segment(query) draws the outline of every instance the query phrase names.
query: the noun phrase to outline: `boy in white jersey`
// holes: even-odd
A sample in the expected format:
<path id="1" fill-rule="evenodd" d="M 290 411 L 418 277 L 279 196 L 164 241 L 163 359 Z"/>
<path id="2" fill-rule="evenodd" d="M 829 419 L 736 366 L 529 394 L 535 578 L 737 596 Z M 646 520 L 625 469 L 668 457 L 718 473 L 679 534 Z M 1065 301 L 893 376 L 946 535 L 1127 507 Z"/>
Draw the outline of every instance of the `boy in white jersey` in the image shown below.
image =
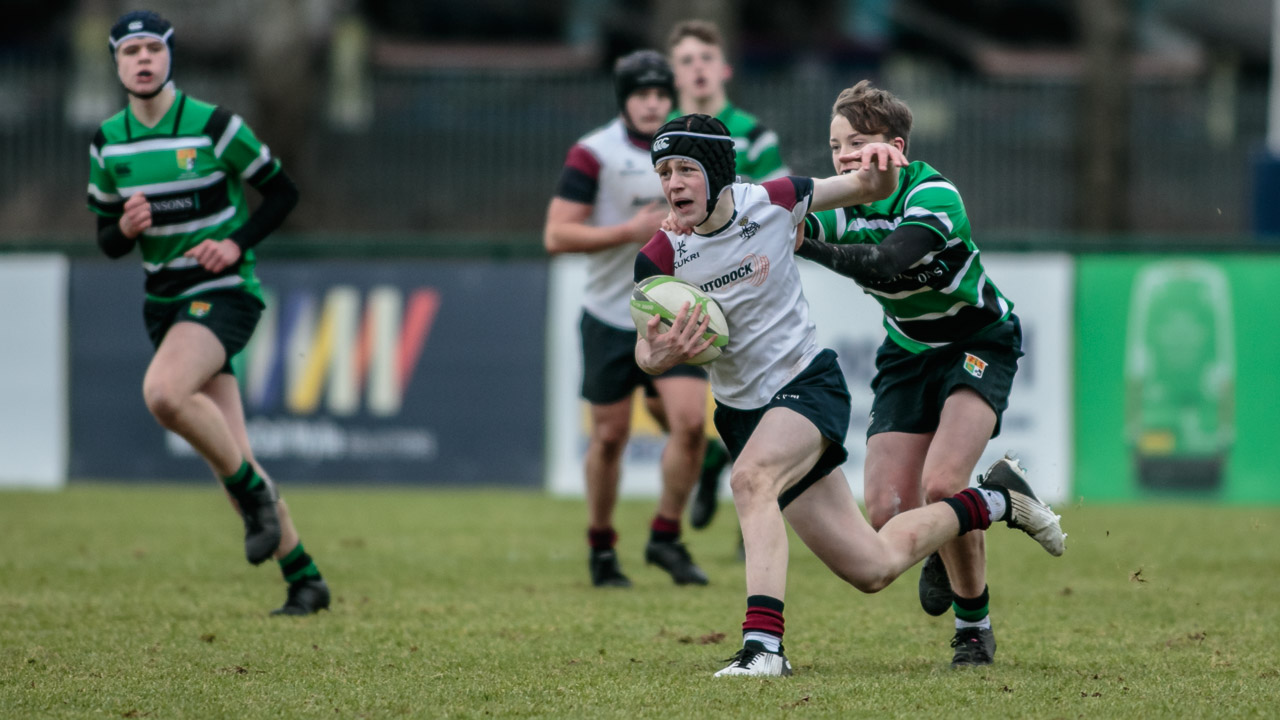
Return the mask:
<path id="1" fill-rule="evenodd" d="M 717 675 L 789 675 L 792 669 L 782 649 L 783 613 L 788 552 L 784 518 L 811 550 L 840 577 L 864 592 L 875 592 L 950 539 L 1000 520 L 1031 535 L 1054 556 L 1062 554 L 1064 539 L 1057 517 L 1038 501 L 1019 473 L 991 474 L 980 488 L 967 488 L 941 501 L 897 515 L 877 532 L 865 521 L 839 467 L 848 455 L 842 445 L 849 421 L 850 397 L 833 351 L 818 348 L 794 257 L 805 213 L 877 200 L 893 193 L 905 158 L 896 146 L 870 143 L 841 157 L 859 165 L 855 172 L 824 179 L 785 177 L 758 185 L 733 183 L 732 143 L 723 124 L 707 115 L 688 115 L 665 124 L 653 139 L 652 158 L 671 209 L 672 225 L 691 234 L 660 230 L 636 258 L 635 278 L 668 273 L 696 285 L 718 302 L 727 319 L 730 341 L 710 370 L 717 428 L 734 458 L 730 484 L 745 542 L 747 602 L 742 648 Z M 655 315 L 635 344 L 636 361 L 647 373 L 663 373 L 709 347 L 712 338 L 702 339 L 709 322 L 685 306 L 665 334 Z"/>
<path id="2" fill-rule="evenodd" d="M 110 30 L 109 43 L 119 79 L 130 97 L 127 108 L 102 123 L 92 143 L 88 205 L 98 216 L 98 244 L 109 257 L 119 258 L 139 247 L 147 276 L 144 317 L 155 351 L 144 378 L 143 393 L 148 408 L 161 426 L 180 435 L 203 457 L 222 482 L 244 522 L 246 560 L 256 565 L 274 556 L 289 587 L 286 603 L 271 614 L 307 615 L 330 606 L 330 590 L 303 547 L 284 502 L 252 456 L 238 386 L 229 362 L 247 343 L 264 308 L 254 269 L 253 247 L 278 226 L 297 203 L 297 189 L 277 161 L 236 114 L 185 95 L 171 84 L 173 29 L 167 20 L 148 10 L 123 14 Z M 264 196 L 260 207 L 250 215 L 241 181 L 248 182 Z"/>
<path id="3" fill-rule="evenodd" d="M 672 29 L 667 40 L 668 57 L 674 73 L 678 107 L 668 119 L 691 113 L 712 115 L 725 124 L 735 142 L 735 171 L 742 181 L 759 183 L 788 175 L 789 171 L 782 159 L 777 135 L 752 114 L 733 104 L 728 98 L 726 84 L 734 73 L 725 56 L 725 46 L 721 32 L 715 24 L 705 20 L 691 19 L 678 22 Z M 710 524 L 718 508 L 717 496 L 722 472 L 728 461 L 728 452 L 719 441 L 710 441 L 698 486 L 690 508 L 690 525 L 698 530 Z"/>
<path id="4" fill-rule="evenodd" d="M 706 443 L 704 432 L 707 383 L 704 371 L 690 366 L 679 366 L 653 379 L 636 367 L 633 355 L 635 328 L 630 316 L 631 271 L 636 250 L 654 234 L 666 213 L 658 180 L 652 171 L 648 147 L 653 133 L 665 120 L 672 106 L 674 91 L 672 72 L 659 52 L 642 50 L 618 59 L 613 76 L 620 114 L 610 123 L 585 136 L 569 150 L 556 196 L 549 202 L 543 240 L 548 253 L 585 252 L 590 260 L 580 325 L 583 355 L 582 397 L 590 404 L 591 432 L 585 462 L 590 577 L 596 587 L 630 587 L 630 580 L 622 573 L 615 549 L 617 534 L 613 526 L 622 459 L 629 435 L 634 388 L 645 387 L 647 408 L 669 435 L 661 461 L 663 486 L 645 550 L 646 561 L 666 569 L 676 584 L 706 585 L 707 577 L 691 558 L 681 539 L 681 517 L 697 479 Z"/>
<path id="5" fill-rule="evenodd" d="M 804 243 L 796 253 L 852 278 L 883 306 L 888 335 L 877 354 L 864 476 L 865 502 L 872 527 L 881 527 L 896 513 L 950 496 L 965 486 L 989 439 L 997 436 L 1021 353 L 1021 327 L 1009 301 L 985 272 L 960 195 L 953 184 L 927 164 L 917 161 L 900 170 L 899 190 L 886 200 L 812 214 L 806 219 Z M 996 647 L 990 617 L 983 532 L 974 532 L 947 543 L 923 563 L 919 585 L 920 605 L 933 616 L 954 607 L 953 667 L 992 664 Z M 855 173 L 859 163 L 843 157 L 870 143 L 890 143 L 905 154 L 913 120 L 906 103 L 864 80 L 843 91 L 834 103 L 830 127 L 830 148 L 836 173 Z M 1008 458 L 997 462 L 1008 472 L 1017 461 Z"/>

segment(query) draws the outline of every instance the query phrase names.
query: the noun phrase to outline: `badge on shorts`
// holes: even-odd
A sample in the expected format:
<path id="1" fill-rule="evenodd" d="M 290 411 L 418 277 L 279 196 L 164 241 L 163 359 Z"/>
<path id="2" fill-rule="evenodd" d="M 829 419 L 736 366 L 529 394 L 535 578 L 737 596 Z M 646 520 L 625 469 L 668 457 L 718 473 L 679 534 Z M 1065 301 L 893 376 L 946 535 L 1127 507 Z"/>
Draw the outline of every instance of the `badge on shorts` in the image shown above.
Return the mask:
<path id="1" fill-rule="evenodd" d="M 966 353 L 965 357 L 964 368 L 967 372 L 976 378 L 980 378 L 983 376 L 987 363 L 974 355 Z"/>
<path id="2" fill-rule="evenodd" d="M 196 318 L 203 318 L 210 312 L 212 303 L 200 301 L 193 301 L 190 305 L 188 311 L 189 315 Z"/>

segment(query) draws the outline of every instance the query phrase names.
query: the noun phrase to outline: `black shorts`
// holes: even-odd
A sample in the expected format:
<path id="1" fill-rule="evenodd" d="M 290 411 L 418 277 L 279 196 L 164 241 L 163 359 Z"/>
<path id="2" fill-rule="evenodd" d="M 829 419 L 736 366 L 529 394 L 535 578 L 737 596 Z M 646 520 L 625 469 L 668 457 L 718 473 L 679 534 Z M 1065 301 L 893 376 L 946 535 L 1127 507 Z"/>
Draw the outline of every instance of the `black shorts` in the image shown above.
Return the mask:
<path id="1" fill-rule="evenodd" d="M 815 464 L 802 479 L 782 492 L 778 499 L 779 507 L 784 508 L 809 487 L 842 465 L 848 457 L 844 444 L 848 428 L 851 410 L 851 398 L 835 352 L 825 348 L 814 359 L 808 367 L 777 392 L 765 406 L 751 410 L 738 410 L 717 402 L 714 414 L 715 427 L 733 459 L 737 459 L 766 412 L 777 407 L 785 407 L 800 414 L 813 423 L 830 444 Z"/>
<path id="2" fill-rule="evenodd" d="M 1007 409 L 1009 395 L 1019 359 L 1022 355 L 1020 322 L 1015 314 L 965 341 L 915 354 L 900 347 L 890 339 L 885 340 L 876 355 L 877 372 L 871 383 L 874 397 L 867 437 L 884 432 L 929 433 L 937 430 L 943 405 L 951 394 L 961 387 L 971 388 L 987 401 L 997 415 L 992 437 L 999 435 L 1003 411 Z"/>
<path id="3" fill-rule="evenodd" d="M 170 327 L 179 322 L 193 322 L 209 328 L 223 345 L 226 353 L 226 361 L 220 372 L 231 373 L 231 359 L 246 347 L 266 306 L 255 296 L 238 288 L 208 292 L 174 301 L 159 301 L 148 299 L 144 304 L 144 318 L 148 334 L 154 347 L 158 349 Z"/>
<path id="4" fill-rule="evenodd" d="M 635 362 L 637 334 L 634 330 L 619 330 L 584 311 L 580 323 L 583 364 L 582 397 L 592 404 L 605 405 L 617 402 L 629 396 L 637 386 L 644 386 L 647 397 L 655 397 L 657 393 L 652 380 L 673 377 L 692 377 L 706 380 L 706 372 L 697 366 L 681 364 L 658 376 L 647 375 Z"/>

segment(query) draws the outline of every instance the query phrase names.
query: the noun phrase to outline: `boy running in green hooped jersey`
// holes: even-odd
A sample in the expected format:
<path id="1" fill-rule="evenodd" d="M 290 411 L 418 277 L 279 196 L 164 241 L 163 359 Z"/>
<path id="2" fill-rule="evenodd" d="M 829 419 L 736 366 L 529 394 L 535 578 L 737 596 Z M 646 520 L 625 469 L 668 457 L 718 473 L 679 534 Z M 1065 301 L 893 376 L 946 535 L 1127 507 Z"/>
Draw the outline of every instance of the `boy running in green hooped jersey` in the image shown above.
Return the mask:
<path id="1" fill-rule="evenodd" d="M 713 116 L 726 126 L 734 142 L 736 173 L 742 182 L 761 183 L 788 175 L 790 171 L 782 159 L 776 134 L 761 124 L 755 116 L 733 105 L 727 98 L 725 84 L 732 76 L 732 67 L 726 62 L 721 32 L 714 23 L 702 20 L 688 20 L 675 24 L 667 41 L 669 62 L 675 74 L 678 102 L 668 119 L 695 113 Z M 690 525 L 696 529 L 706 528 L 717 510 L 717 494 L 721 474 L 730 457 L 720 440 L 711 440 L 708 445 L 698 486 L 690 512 Z"/>
<path id="2" fill-rule="evenodd" d="M 110 30 L 109 45 L 119 78 L 128 94 L 128 106 L 101 124 L 90 146 L 89 208 L 98 215 L 97 240 L 104 253 L 116 259 L 139 247 L 146 276 L 144 318 L 155 352 L 144 378 L 143 393 L 148 408 L 161 426 L 181 436 L 210 464 L 245 523 L 245 558 L 255 566 L 275 556 L 288 585 L 287 601 L 271 614 L 307 615 L 329 607 L 330 591 L 300 541 L 285 504 L 251 452 L 239 390 L 229 361 L 246 346 L 264 307 L 254 268 L 253 247 L 279 226 L 297 203 L 298 191 L 282 167 L 237 114 L 178 92 L 172 82 L 173 29 L 168 21 L 151 11 L 132 11 L 120 17 Z M 250 215 L 243 188 L 245 180 L 264 196 L 259 209 Z"/>
<path id="3" fill-rule="evenodd" d="M 797 254 L 851 278 L 882 305 L 888 336 L 877 353 L 864 474 L 865 502 L 872 527 L 880 528 L 896 514 L 950 496 L 964 488 L 989 439 L 997 435 L 1022 350 L 1020 324 L 1012 305 L 983 269 L 958 189 L 928 164 L 916 161 L 901 169 L 897 190 L 885 200 L 807 215 L 803 243 Z M 926 612 L 936 616 L 955 609 L 954 667 L 992 664 L 996 646 L 988 610 L 984 532 L 974 532 L 952 540 L 924 561 L 919 584 L 920 603 Z M 913 117 L 905 102 L 864 80 L 839 93 L 830 122 L 830 149 L 837 173 L 856 172 L 859 163 L 839 159 L 870 143 L 890 143 L 906 154 Z M 1007 456 L 988 471 L 1025 473 L 1014 458 Z"/>

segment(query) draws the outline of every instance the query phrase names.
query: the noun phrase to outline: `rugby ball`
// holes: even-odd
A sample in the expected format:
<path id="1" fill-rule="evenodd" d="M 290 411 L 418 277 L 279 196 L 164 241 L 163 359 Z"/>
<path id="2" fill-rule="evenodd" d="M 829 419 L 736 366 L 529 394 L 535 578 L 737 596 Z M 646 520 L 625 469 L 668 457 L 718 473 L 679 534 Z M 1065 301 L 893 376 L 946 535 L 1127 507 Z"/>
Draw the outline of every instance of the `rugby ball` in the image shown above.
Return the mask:
<path id="1" fill-rule="evenodd" d="M 645 279 L 635 285 L 630 304 L 632 319 L 638 331 L 643 335 L 651 318 L 655 315 L 661 316 L 660 333 L 667 333 L 684 303 L 689 303 L 691 314 L 695 307 L 701 307 L 703 312 L 711 317 L 705 337 L 716 336 L 711 346 L 685 363 L 702 366 L 720 357 L 729 340 L 727 323 L 723 312 L 716 301 L 696 287 L 672 276 L 656 275 Z"/>

